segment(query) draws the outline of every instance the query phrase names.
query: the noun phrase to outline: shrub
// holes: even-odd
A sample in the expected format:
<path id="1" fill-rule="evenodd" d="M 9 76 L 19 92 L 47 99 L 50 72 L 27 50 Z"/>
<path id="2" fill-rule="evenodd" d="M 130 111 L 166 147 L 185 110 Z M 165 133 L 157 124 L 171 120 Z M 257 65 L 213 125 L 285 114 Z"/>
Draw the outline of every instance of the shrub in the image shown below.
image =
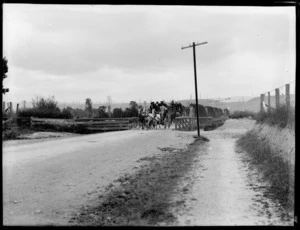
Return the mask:
<path id="1" fill-rule="evenodd" d="M 72 111 L 70 107 L 66 108 L 65 107 L 62 111 L 61 116 L 62 114 L 62 118 L 68 119 L 72 119 L 73 117 L 72 112 L 70 111 Z"/>
<path id="2" fill-rule="evenodd" d="M 28 117 L 49 118 L 55 118 L 68 119 L 72 118 L 72 114 L 70 110 L 68 109 L 64 109 L 61 113 L 61 110 L 57 107 L 57 103 L 54 98 L 55 97 L 51 97 L 47 99 L 45 99 L 41 97 L 36 97 L 36 99 L 33 99 L 33 108 L 29 108 L 20 110 L 18 113 L 18 117 Z"/>
<path id="3" fill-rule="evenodd" d="M 256 114 L 254 112 L 248 111 L 235 111 L 229 115 L 229 118 L 234 119 L 238 119 L 242 118 L 249 117 L 253 118 Z"/>
<path id="4" fill-rule="evenodd" d="M 60 110 L 57 106 L 57 102 L 55 100 L 54 96 L 47 98 L 49 99 L 44 99 L 43 97 L 39 97 L 37 95 L 35 99 L 32 99 L 33 108 L 35 108 L 42 111 L 60 111 Z"/>
<path id="5" fill-rule="evenodd" d="M 20 135 L 20 133 L 18 129 L 19 128 L 14 127 L 13 128 L 3 131 L 2 137 L 3 135 L 3 140 L 13 139 L 17 139 Z"/>

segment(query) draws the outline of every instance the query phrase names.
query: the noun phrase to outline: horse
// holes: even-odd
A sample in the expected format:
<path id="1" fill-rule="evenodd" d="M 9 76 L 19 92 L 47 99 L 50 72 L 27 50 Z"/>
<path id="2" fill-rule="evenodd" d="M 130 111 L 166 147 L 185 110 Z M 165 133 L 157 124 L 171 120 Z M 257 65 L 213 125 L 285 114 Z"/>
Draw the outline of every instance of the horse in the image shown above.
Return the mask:
<path id="1" fill-rule="evenodd" d="M 172 122 L 171 115 L 170 113 L 167 113 L 164 117 L 163 121 L 165 130 L 168 126 L 168 130 L 170 127 Z"/>
<path id="2" fill-rule="evenodd" d="M 161 123 L 162 125 L 161 117 L 159 113 L 155 113 L 155 115 L 153 121 L 153 125 L 156 130 L 158 125 L 159 127 L 160 128 Z"/>
<path id="3" fill-rule="evenodd" d="M 139 115 L 139 128 L 141 125 L 143 130 L 145 126 L 148 129 L 152 128 L 150 127 L 153 126 L 154 128 L 155 112 L 153 109 L 152 113 L 146 114 L 146 111 L 142 111 L 140 108 Z"/>
<path id="4" fill-rule="evenodd" d="M 146 119 L 146 115 L 143 113 L 139 113 L 138 118 L 139 116 L 139 125 L 138 123 L 139 127 L 141 126 L 143 130 L 146 122 L 145 117 Z"/>
<path id="5" fill-rule="evenodd" d="M 151 116 L 149 119 L 149 117 L 146 113 L 146 111 L 144 111 L 141 109 L 139 109 L 138 118 L 139 116 L 139 127 L 141 126 L 143 130 L 145 126 L 148 129 L 149 128 L 149 124 L 152 119 Z"/>

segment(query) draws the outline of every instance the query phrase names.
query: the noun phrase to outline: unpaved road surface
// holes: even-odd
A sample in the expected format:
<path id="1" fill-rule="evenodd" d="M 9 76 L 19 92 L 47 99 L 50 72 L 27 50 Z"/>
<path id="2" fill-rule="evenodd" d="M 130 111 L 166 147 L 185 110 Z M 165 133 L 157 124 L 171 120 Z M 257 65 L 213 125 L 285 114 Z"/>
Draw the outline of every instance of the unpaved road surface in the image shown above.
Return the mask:
<path id="1" fill-rule="evenodd" d="M 161 129 L 163 130 L 132 130 L 70 137 L 33 140 L 4 141 L 3 147 L 3 225 L 67 225 L 71 216 L 84 205 L 95 204 L 100 193 L 111 183 L 124 173 L 132 173 L 141 163 L 137 162 L 140 158 L 157 154 L 161 152 L 158 148 L 172 147 L 181 149 L 193 142 L 195 132 L 185 133 Z"/>
<path id="2" fill-rule="evenodd" d="M 227 120 L 225 124 L 217 129 L 212 131 L 201 131 L 201 135 L 211 140 L 205 144 L 205 149 L 199 152 L 198 159 L 196 159 L 192 169 L 178 188 L 178 192 L 174 197 L 174 202 L 183 201 L 181 207 L 176 207 L 173 211 L 178 220 L 174 225 L 210 226 L 235 225 L 293 225 L 293 221 L 283 221 L 280 219 L 281 213 L 280 205 L 264 196 L 264 190 L 267 185 L 261 178 L 258 172 L 244 161 L 246 154 L 235 152 L 235 142 L 239 136 L 253 127 L 255 121 L 246 119 L 240 119 L 238 120 Z"/>
<path id="3" fill-rule="evenodd" d="M 170 147 L 180 149 L 186 148 L 188 144 L 192 143 L 197 132 L 183 132 L 164 129 L 160 130 L 134 130 L 69 137 L 34 140 L 14 141 L 4 141 L 3 154 L 3 215 L 4 225 L 69 225 L 70 218 L 83 206 L 96 205 L 98 197 L 109 184 L 125 173 L 134 173 L 142 163 L 137 161 L 141 158 L 162 153 L 158 148 Z M 260 175 L 245 160 L 246 154 L 235 152 L 235 142 L 239 136 L 253 127 L 255 121 L 246 119 L 227 120 L 225 124 L 215 130 L 206 132 L 201 130 L 201 135 L 209 139 L 201 148 L 192 168 L 185 177 L 178 185 L 177 191 L 171 200 L 182 205 L 175 205 L 173 211 L 177 219 L 176 225 L 208 226 L 215 225 L 292 225 L 292 221 L 282 221 L 280 217 L 281 213 L 279 204 L 264 197 L 264 189 L 267 184 L 261 180 Z"/>

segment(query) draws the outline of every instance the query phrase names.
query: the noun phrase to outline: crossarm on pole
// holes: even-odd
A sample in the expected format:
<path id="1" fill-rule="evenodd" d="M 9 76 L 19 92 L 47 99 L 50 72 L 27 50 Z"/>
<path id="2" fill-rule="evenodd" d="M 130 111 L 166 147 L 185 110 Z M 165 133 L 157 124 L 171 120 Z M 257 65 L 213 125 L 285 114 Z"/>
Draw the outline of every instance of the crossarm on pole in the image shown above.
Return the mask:
<path id="1" fill-rule="evenodd" d="M 195 46 L 207 44 L 209 42 L 201 42 L 203 43 L 199 43 L 195 44 Z M 191 45 L 184 47 L 180 48 L 182 49 L 189 48 L 193 47 L 192 43 Z"/>

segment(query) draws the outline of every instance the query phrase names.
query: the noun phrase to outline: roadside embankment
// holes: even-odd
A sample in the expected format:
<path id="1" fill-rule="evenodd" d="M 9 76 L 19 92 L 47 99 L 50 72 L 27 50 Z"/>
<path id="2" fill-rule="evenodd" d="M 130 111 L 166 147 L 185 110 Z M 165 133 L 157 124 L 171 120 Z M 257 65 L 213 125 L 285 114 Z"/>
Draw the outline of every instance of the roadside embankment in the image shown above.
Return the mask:
<path id="1" fill-rule="evenodd" d="M 281 128 L 275 125 L 271 126 L 268 124 L 263 123 L 261 124 L 256 124 L 253 129 L 244 134 L 237 142 L 237 150 L 246 152 L 249 157 L 249 162 L 255 166 L 262 174 L 264 178 L 269 184 L 268 190 L 266 196 L 271 197 L 279 202 L 286 211 L 287 214 L 281 218 L 290 218 L 293 216 L 294 202 L 294 193 L 295 149 L 295 133 L 294 129 L 286 128 Z"/>

